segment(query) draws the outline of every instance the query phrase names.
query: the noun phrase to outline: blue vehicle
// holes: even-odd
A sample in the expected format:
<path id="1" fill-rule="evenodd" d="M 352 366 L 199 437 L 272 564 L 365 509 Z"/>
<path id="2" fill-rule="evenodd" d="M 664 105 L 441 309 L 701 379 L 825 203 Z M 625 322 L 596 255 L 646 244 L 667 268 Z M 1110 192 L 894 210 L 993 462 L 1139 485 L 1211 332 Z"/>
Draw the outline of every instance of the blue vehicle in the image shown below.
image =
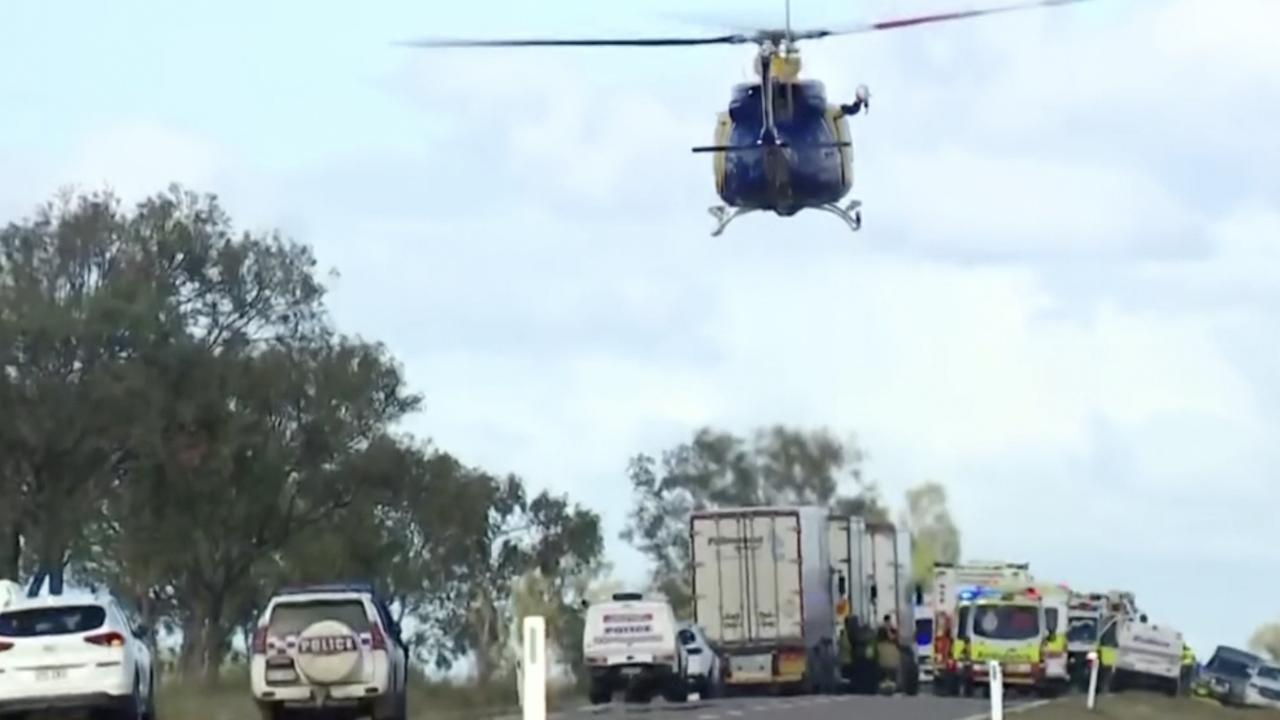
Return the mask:
<path id="1" fill-rule="evenodd" d="M 1253 653 L 1226 646 L 1218 646 L 1211 657 L 1200 670 L 1197 679 L 1197 685 L 1205 690 L 1210 697 L 1218 700 L 1225 705 L 1243 706 L 1248 685 L 1254 671 L 1265 663 L 1263 658 Z"/>
<path id="2" fill-rule="evenodd" d="M 429 39 L 402 43 L 416 47 L 498 47 L 615 46 L 637 47 L 757 44 L 755 68 L 760 81 L 734 86 L 728 111 L 719 114 L 714 145 L 695 147 L 693 152 L 712 153 L 717 193 L 724 204 L 710 209 L 717 222 L 711 235 L 719 235 L 733 219 L 750 212 L 769 211 L 786 218 L 808 208 L 836 214 L 854 231 L 861 227 L 860 200 L 843 201 L 853 185 L 853 151 L 846 118 L 868 108 L 870 95 L 865 86 L 859 86 L 853 104 L 831 104 L 820 81 L 800 79 L 799 41 L 907 27 L 1039 7 L 1069 4 L 1083 0 L 1032 0 L 981 9 L 934 14 L 853 25 L 839 29 L 794 30 L 791 25 L 790 0 L 785 0 L 786 18 L 785 28 L 698 37 L 587 39 L 529 39 L 483 40 Z"/>

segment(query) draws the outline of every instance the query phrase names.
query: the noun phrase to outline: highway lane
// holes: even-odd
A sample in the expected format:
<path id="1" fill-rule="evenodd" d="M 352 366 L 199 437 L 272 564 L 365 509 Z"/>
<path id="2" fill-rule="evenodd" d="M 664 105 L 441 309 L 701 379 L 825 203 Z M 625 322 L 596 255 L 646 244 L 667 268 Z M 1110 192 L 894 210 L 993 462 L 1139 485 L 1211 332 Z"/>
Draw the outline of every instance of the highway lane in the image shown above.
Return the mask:
<path id="1" fill-rule="evenodd" d="M 769 720 L 776 718 L 791 720 L 973 720 L 986 716 L 989 706 L 988 701 L 975 699 L 941 698 L 931 696 L 897 697 L 838 695 L 834 696 L 806 696 L 786 698 L 734 698 L 690 701 L 684 704 L 670 704 L 660 701 L 647 704 L 626 704 L 617 702 L 604 706 L 583 706 L 551 715 L 556 720 Z M 1006 712 L 1028 703 L 1011 699 L 1006 702 Z"/>

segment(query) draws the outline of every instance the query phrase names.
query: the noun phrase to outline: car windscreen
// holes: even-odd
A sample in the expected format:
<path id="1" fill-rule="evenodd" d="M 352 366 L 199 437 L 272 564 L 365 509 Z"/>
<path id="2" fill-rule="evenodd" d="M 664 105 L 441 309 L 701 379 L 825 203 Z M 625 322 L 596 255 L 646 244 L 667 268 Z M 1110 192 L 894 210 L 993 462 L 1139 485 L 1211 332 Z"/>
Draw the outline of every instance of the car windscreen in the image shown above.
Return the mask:
<path id="1" fill-rule="evenodd" d="M 1097 639 L 1098 622 L 1096 618 L 1090 617 L 1075 617 L 1069 619 L 1068 636 L 1068 642 L 1091 643 Z"/>
<path id="2" fill-rule="evenodd" d="M 327 620 L 342 622 L 357 634 L 370 631 L 370 623 L 364 604 L 357 600 L 325 600 L 327 601 L 287 602 L 277 604 L 273 610 L 269 622 L 269 628 L 272 635 L 285 637 L 301 633 L 313 624 Z"/>
<path id="3" fill-rule="evenodd" d="M 933 622 L 932 618 L 920 618 L 915 621 L 915 641 L 918 646 L 923 646 L 930 645 L 933 640 Z"/>
<path id="4" fill-rule="evenodd" d="M 15 637 L 32 637 L 77 634 L 101 628 L 107 619 L 103 607 L 92 605 L 75 606 L 47 607 L 16 610 L 0 613 L 0 636 Z"/>
<path id="5" fill-rule="evenodd" d="M 689 629 L 681 629 L 678 634 L 678 638 L 681 645 L 688 646 L 696 644 L 697 638 L 695 634 Z"/>
<path id="6" fill-rule="evenodd" d="M 1206 669 L 1216 674 L 1237 679 L 1244 679 L 1248 677 L 1251 668 L 1250 664 L 1235 658 L 1220 656 L 1216 656 L 1206 665 Z"/>
<path id="7" fill-rule="evenodd" d="M 1037 637 L 1040 633 L 1040 609 L 1032 605 L 990 605 L 975 607 L 972 626 L 974 635 L 993 640 L 1025 640 Z"/>
<path id="8" fill-rule="evenodd" d="M 1280 682 L 1280 667 L 1272 666 L 1262 666 L 1257 669 L 1256 674 L 1258 678 L 1276 682 Z"/>

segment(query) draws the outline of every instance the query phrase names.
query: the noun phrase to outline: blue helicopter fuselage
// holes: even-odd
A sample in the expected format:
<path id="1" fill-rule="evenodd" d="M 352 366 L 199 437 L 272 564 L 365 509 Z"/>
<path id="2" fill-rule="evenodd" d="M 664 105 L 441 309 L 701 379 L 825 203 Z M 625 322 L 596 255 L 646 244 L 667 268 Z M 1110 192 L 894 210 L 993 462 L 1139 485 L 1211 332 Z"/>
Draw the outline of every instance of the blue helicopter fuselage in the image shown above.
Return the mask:
<path id="1" fill-rule="evenodd" d="M 719 114 L 714 144 L 736 149 L 712 152 L 717 192 L 724 203 L 732 207 L 769 210 L 783 216 L 793 215 L 801 210 L 840 201 L 852 188 L 852 147 L 839 147 L 835 144 L 850 141 L 848 122 L 837 105 L 828 104 L 822 83 L 813 79 L 774 83 L 774 122 L 780 146 L 747 148 L 759 142 L 766 125 L 760 82 L 735 85 L 728 111 Z"/>

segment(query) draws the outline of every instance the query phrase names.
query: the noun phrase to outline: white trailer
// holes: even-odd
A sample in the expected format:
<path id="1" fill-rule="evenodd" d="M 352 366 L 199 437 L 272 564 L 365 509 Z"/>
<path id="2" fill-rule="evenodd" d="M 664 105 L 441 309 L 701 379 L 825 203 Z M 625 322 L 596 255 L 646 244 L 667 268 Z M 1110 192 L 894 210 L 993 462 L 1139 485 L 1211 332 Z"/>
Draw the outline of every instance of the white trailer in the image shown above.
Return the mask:
<path id="1" fill-rule="evenodd" d="M 911 555 L 910 535 L 907 531 L 898 529 L 891 523 L 866 523 L 867 540 L 863 545 L 864 565 L 868 570 L 871 622 L 882 623 L 887 619 L 900 634 L 913 635 L 914 623 L 914 602 L 912 596 L 910 563 Z"/>
<path id="2" fill-rule="evenodd" d="M 848 516 L 830 515 L 828 521 L 829 543 L 833 591 L 837 607 L 841 612 L 836 612 L 835 625 L 838 632 L 843 626 L 845 617 L 852 615 L 867 623 L 871 622 L 869 571 L 865 568 L 862 548 L 866 541 L 865 525 L 862 519 Z"/>
<path id="3" fill-rule="evenodd" d="M 832 592 L 829 511 L 820 507 L 764 507 L 709 510 L 692 513 L 690 521 L 695 622 L 702 626 L 711 645 L 722 658 L 726 686 L 762 685 L 825 691 L 835 688 L 836 677 L 834 596 Z"/>

